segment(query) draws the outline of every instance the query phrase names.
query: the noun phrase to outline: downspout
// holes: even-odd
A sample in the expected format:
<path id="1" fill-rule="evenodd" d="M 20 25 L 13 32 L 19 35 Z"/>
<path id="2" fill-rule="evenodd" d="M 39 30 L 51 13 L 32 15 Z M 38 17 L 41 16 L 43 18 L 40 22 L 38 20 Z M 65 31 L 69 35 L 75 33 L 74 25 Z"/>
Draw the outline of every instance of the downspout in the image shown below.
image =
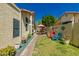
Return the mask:
<path id="1" fill-rule="evenodd" d="M 21 14 L 21 31 L 20 29 L 21 33 L 21 41 L 22 39 L 22 11 Z"/>
<path id="2" fill-rule="evenodd" d="M 72 40 L 71 40 L 73 43 L 74 35 L 74 31 L 73 33 L 74 29 L 74 26 L 75 14 L 73 14 L 72 25 Z"/>
<path id="3" fill-rule="evenodd" d="M 30 31 L 29 30 L 30 33 L 31 35 L 32 33 L 32 15 L 30 15 L 30 25 L 29 23 L 30 27 L 30 30 L 29 28 Z"/>

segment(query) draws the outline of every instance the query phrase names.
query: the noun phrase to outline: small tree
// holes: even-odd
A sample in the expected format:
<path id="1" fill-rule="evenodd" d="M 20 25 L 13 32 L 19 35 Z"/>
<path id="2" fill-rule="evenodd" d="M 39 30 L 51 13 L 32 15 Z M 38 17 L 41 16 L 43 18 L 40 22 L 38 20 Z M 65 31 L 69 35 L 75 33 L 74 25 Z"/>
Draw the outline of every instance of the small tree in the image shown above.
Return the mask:
<path id="1" fill-rule="evenodd" d="M 54 16 L 43 16 L 42 19 L 42 24 L 46 26 L 47 27 L 53 26 L 55 24 L 56 20 Z"/>

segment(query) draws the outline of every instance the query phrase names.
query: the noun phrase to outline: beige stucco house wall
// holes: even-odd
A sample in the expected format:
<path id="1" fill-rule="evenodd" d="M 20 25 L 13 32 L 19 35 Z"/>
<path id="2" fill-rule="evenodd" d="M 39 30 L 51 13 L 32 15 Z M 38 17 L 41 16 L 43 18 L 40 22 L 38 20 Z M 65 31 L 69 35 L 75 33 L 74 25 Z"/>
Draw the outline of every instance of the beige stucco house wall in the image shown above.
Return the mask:
<path id="1" fill-rule="evenodd" d="M 71 39 L 70 43 L 75 46 L 79 47 L 79 12 L 67 12 L 65 13 L 61 16 L 59 20 L 62 22 L 60 23 L 66 23 L 68 24 L 64 24 L 65 28 L 65 32 L 64 30 L 65 34 L 66 35 L 72 37 L 68 39 Z"/>
<path id="2" fill-rule="evenodd" d="M 15 4 L 9 3 L 0 3 L 0 48 L 4 48 L 8 46 L 9 45 L 10 46 L 14 46 L 18 44 L 20 44 L 22 39 L 24 40 L 25 38 L 26 40 L 29 33 L 32 34 L 32 29 L 33 31 L 32 27 L 34 19 L 34 12 L 32 12 L 28 10 L 22 9 L 22 10 L 18 8 Z M 26 25 L 27 23 L 27 27 Z"/>
<path id="3" fill-rule="evenodd" d="M 32 27 L 34 19 L 34 12 L 28 10 L 22 9 L 21 10 L 21 19 L 22 29 L 21 27 L 22 34 L 21 32 L 22 36 L 22 40 L 23 39 L 27 38 L 28 34 L 32 34 L 32 30 L 33 28 Z"/>
<path id="4" fill-rule="evenodd" d="M 21 14 L 20 9 L 15 6 L 15 4 L 5 3 L 0 3 L 0 48 L 3 48 L 7 46 L 8 45 L 14 45 L 18 43 L 19 44 L 21 40 L 20 36 L 21 38 L 21 34 L 19 32 L 19 36 L 15 37 L 13 37 L 13 20 L 16 19 L 19 23 L 20 26 L 21 25 L 21 21 L 20 23 L 21 18 Z M 20 28 L 22 27 L 19 26 L 19 31 L 21 31 Z"/>

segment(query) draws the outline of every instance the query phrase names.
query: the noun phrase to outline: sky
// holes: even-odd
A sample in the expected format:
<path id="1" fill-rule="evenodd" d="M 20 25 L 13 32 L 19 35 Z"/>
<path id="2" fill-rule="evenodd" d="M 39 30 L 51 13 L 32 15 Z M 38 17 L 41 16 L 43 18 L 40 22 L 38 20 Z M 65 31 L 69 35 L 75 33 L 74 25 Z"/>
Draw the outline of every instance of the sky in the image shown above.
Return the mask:
<path id="1" fill-rule="evenodd" d="M 17 6 L 22 9 L 26 9 L 32 11 L 36 12 L 35 13 L 35 21 L 37 21 L 41 20 L 43 16 L 48 16 L 49 15 L 54 16 L 58 19 L 64 12 L 69 12 L 69 11 L 73 12 L 74 11 L 79 12 L 79 3 L 16 3 Z"/>

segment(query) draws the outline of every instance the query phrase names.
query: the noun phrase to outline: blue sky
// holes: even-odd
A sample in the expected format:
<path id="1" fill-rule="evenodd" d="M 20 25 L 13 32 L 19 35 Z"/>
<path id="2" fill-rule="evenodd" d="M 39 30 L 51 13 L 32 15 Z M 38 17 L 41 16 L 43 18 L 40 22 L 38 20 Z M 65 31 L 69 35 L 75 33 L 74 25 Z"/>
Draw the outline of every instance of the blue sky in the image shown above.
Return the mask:
<path id="1" fill-rule="evenodd" d="M 16 3 L 16 5 L 20 8 L 26 9 L 32 11 L 36 12 L 35 13 L 35 19 L 36 21 L 40 20 L 43 16 L 51 15 L 57 17 L 55 18 L 59 18 L 59 16 L 61 16 L 64 12 L 69 11 L 74 11 L 79 12 L 79 3 Z"/>

